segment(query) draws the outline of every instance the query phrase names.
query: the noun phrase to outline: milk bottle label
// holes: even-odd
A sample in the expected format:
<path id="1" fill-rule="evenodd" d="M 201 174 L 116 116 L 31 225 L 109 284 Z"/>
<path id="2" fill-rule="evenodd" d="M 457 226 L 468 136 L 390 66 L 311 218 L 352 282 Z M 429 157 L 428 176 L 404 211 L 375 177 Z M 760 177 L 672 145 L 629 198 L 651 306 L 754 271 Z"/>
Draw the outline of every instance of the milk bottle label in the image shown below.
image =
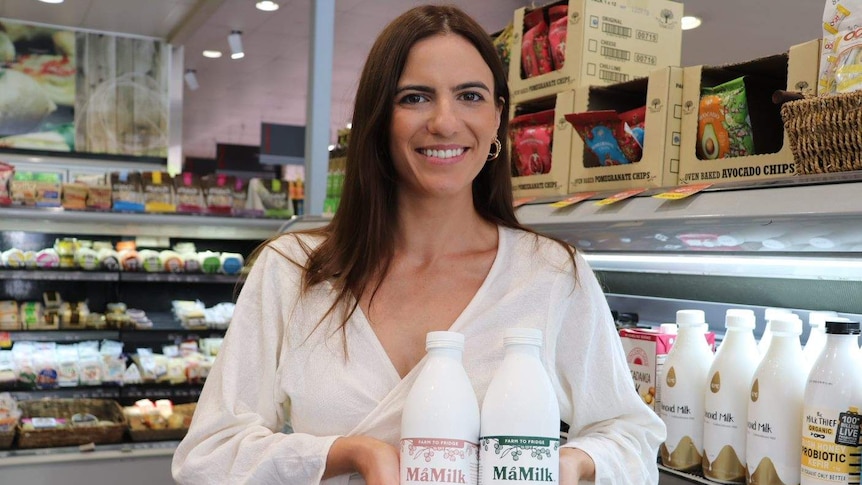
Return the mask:
<path id="1" fill-rule="evenodd" d="M 401 483 L 421 483 L 477 485 L 478 454 L 478 444 L 463 440 L 432 438 L 405 438 L 401 440 L 400 461 L 400 469 Z"/>
<path id="2" fill-rule="evenodd" d="M 525 484 L 558 483 L 559 461 L 559 438 L 517 436 L 487 436 L 480 439 L 480 485 L 495 485 L 515 482 Z"/>
<path id="3" fill-rule="evenodd" d="M 859 441 L 862 418 L 854 408 L 846 412 L 839 412 L 834 409 L 807 407 L 805 411 L 802 435 L 802 464 L 801 473 L 803 482 L 813 484 L 841 484 L 858 483 L 860 470 L 860 454 Z"/>

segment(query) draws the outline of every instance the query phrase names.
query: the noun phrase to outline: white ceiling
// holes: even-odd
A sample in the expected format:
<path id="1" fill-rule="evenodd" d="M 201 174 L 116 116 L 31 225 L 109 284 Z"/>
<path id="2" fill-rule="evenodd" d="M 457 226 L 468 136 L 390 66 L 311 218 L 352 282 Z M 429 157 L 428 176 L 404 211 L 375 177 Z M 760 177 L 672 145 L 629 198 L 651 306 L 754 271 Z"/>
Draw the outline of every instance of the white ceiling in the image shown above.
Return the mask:
<path id="1" fill-rule="evenodd" d="M 196 70 L 200 88 L 194 92 L 185 88 L 183 116 L 183 151 L 186 156 L 214 157 L 216 142 L 259 145 L 261 122 L 305 125 L 311 0 L 277 0 L 282 8 L 269 14 L 255 9 L 255 0 L 66 0 L 63 4 L 51 5 L 32 0 L 0 0 L 0 17 L 58 25 L 157 37 L 185 47 L 185 66 Z M 703 26 L 683 34 L 682 65 L 718 65 L 785 51 L 789 46 L 821 36 L 822 0 L 685 0 L 685 13 L 703 17 Z M 331 118 L 332 134 L 350 120 L 352 100 L 363 61 L 374 39 L 383 26 L 409 7 L 425 2 L 414 0 L 336 0 Z M 547 3 L 524 0 L 457 0 L 447 2 L 464 8 L 490 32 L 498 31 L 511 21 L 513 11 L 522 5 Z M 245 59 L 230 60 L 227 37 L 231 30 L 242 30 Z M 218 49 L 226 54 L 219 59 L 205 59 L 200 53 L 205 49 Z"/>

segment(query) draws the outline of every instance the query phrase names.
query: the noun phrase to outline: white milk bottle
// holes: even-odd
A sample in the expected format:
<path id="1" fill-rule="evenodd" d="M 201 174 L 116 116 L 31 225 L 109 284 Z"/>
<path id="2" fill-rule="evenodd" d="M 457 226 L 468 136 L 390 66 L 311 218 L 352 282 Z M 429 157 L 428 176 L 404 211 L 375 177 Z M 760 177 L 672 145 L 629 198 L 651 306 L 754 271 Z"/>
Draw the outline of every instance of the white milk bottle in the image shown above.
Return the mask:
<path id="1" fill-rule="evenodd" d="M 670 351 L 664 364 L 662 380 L 659 382 L 661 401 L 659 413 L 667 428 L 667 440 L 660 447 L 662 463 L 669 468 L 686 471 L 700 470 L 702 459 L 701 453 L 703 448 L 704 384 L 714 355 L 705 337 L 706 324 L 704 312 L 700 310 L 681 310 L 675 315 L 679 329 L 676 341 Z"/>
<path id="2" fill-rule="evenodd" d="M 758 349 L 761 356 L 765 355 L 771 340 L 772 335 L 770 322 L 775 316 L 786 313 L 793 314 L 790 310 L 781 308 L 766 308 L 764 312 L 764 319 L 765 323 L 764 330 L 758 343 Z"/>
<path id="3" fill-rule="evenodd" d="M 773 316 L 771 322 L 772 342 L 754 374 L 751 385 L 748 406 L 746 454 L 747 482 L 752 485 L 773 484 L 798 484 L 800 480 L 801 431 L 803 396 L 807 377 L 805 365 L 802 361 L 799 338 L 802 328 L 802 322 L 796 315 L 785 313 Z"/>
<path id="4" fill-rule="evenodd" d="M 753 310 L 728 309 L 725 320 L 726 334 L 716 354 L 705 384 L 703 445 L 703 473 L 706 478 L 721 483 L 745 483 L 745 452 L 748 397 L 752 377 L 761 359 L 753 333 L 756 319 Z"/>
<path id="5" fill-rule="evenodd" d="M 504 360 L 493 376 L 483 402 L 481 416 L 479 478 L 482 485 L 515 483 L 534 484 L 559 484 L 560 413 L 557 398 L 546 370 L 541 361 L 542 332 L 536 329 L 513 328 L 506 330 L 504 335 L 505 355 Z"/>
<path id="6" fill-rule="evenodd" d="M 860 386 L 858 353 L 859 323 L 847 321 L 838 317 L 832 317 L 826 321 L 826 344 L 811 370 L 805 390 L 802 426 L 801 485 L 842 484 L 858 484 L 860 473 L 860 448 L 858 444 L 862 419 L 859 413 Z"/>
<path id="7" fill-rule="evenodd" d="M 426 361 L 409 392 L 404 407 L 402 417 L 400 451 L 400 481 L 402 485 L 416 483 L 446 484 L 450 483 L 477 484 L 478 444 L 480 421 L 478 405 L 474 390 L 462 364 L 462 355 L 464 347 L 464 336 L 458 332 L 439 331 L 428 333 L 426 339 Z"/>
<path id="8" fill-rule="evenodd" d="M 825 346 L 826 342 L 826 334 L 825 323 L 827 319 L 837 317 L 837 313 L 828 311 L 813 311 L 809 313 L 809 336 L 803 348 L 803 359 L 810 370 L 813 366 L 818 356 Z"/>

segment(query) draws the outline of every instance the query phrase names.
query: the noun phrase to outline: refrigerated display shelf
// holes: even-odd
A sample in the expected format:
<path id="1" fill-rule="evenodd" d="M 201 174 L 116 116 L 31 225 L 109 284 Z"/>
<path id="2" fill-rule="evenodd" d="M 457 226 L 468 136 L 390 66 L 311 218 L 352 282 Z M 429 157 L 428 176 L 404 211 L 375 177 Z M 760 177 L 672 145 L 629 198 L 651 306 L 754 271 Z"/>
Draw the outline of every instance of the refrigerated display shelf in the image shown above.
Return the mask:
<path id="1" fill-rule="evenodd" d="M 166 283 L 203 283 L 234 284 L 241 279 L 239 275 L 192 273 L 132 272 L 120 272 L 50 269 L 19 269 L 1 268 L 0 273 L 0 280 L 69 281 L 114 282 L 143 282 Z"/>

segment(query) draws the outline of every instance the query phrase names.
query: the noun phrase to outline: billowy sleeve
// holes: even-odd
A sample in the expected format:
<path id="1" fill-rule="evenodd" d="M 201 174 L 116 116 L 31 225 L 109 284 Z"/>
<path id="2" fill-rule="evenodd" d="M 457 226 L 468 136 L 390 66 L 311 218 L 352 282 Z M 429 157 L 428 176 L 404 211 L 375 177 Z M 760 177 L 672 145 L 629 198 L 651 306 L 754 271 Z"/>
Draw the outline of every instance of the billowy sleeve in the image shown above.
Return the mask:
<path id="1" fill-rule="evenodd" d="M 581 449 L 592 457 L 596 470 L 596 485 L 633 485 L 658 483 L 657 452 L 666 435 L 664 423 L 639 397 L 634 386 L 606 299 L 593 272 L 583 257 L 577 255 L 577 281 L 573 282 L 571 270 L 560 275 L 554 288 L 556 300 L 563 303 L 550 310 L 558 313 L 549 320 L 559 322 L 554 359 L 561 398 L 561 418 L 570 425 L 568 441 L 564 446 Z"/>
<path id="2" fill-rule="evenodd" d="M 286 434 L 281 432 L 284 421 L 283 403 L 286 399 L 278 384 L 279 356 L 285 343 L 284 333 L 289 324 L 287 317 L 299 298 L 301 270 L 270 246 L 260 253 L 243 287 L 222 346 L 200 396 L 189 432 L 177 449 L 172 462 L 172 475 L 180 484 L 239 484 L 243 483 L 308 485 L 320 483 L 330 447 L 338 436 L 320 437 L 302 433 Z M 283 247 L 285 238 L 273 243 Z"/>

